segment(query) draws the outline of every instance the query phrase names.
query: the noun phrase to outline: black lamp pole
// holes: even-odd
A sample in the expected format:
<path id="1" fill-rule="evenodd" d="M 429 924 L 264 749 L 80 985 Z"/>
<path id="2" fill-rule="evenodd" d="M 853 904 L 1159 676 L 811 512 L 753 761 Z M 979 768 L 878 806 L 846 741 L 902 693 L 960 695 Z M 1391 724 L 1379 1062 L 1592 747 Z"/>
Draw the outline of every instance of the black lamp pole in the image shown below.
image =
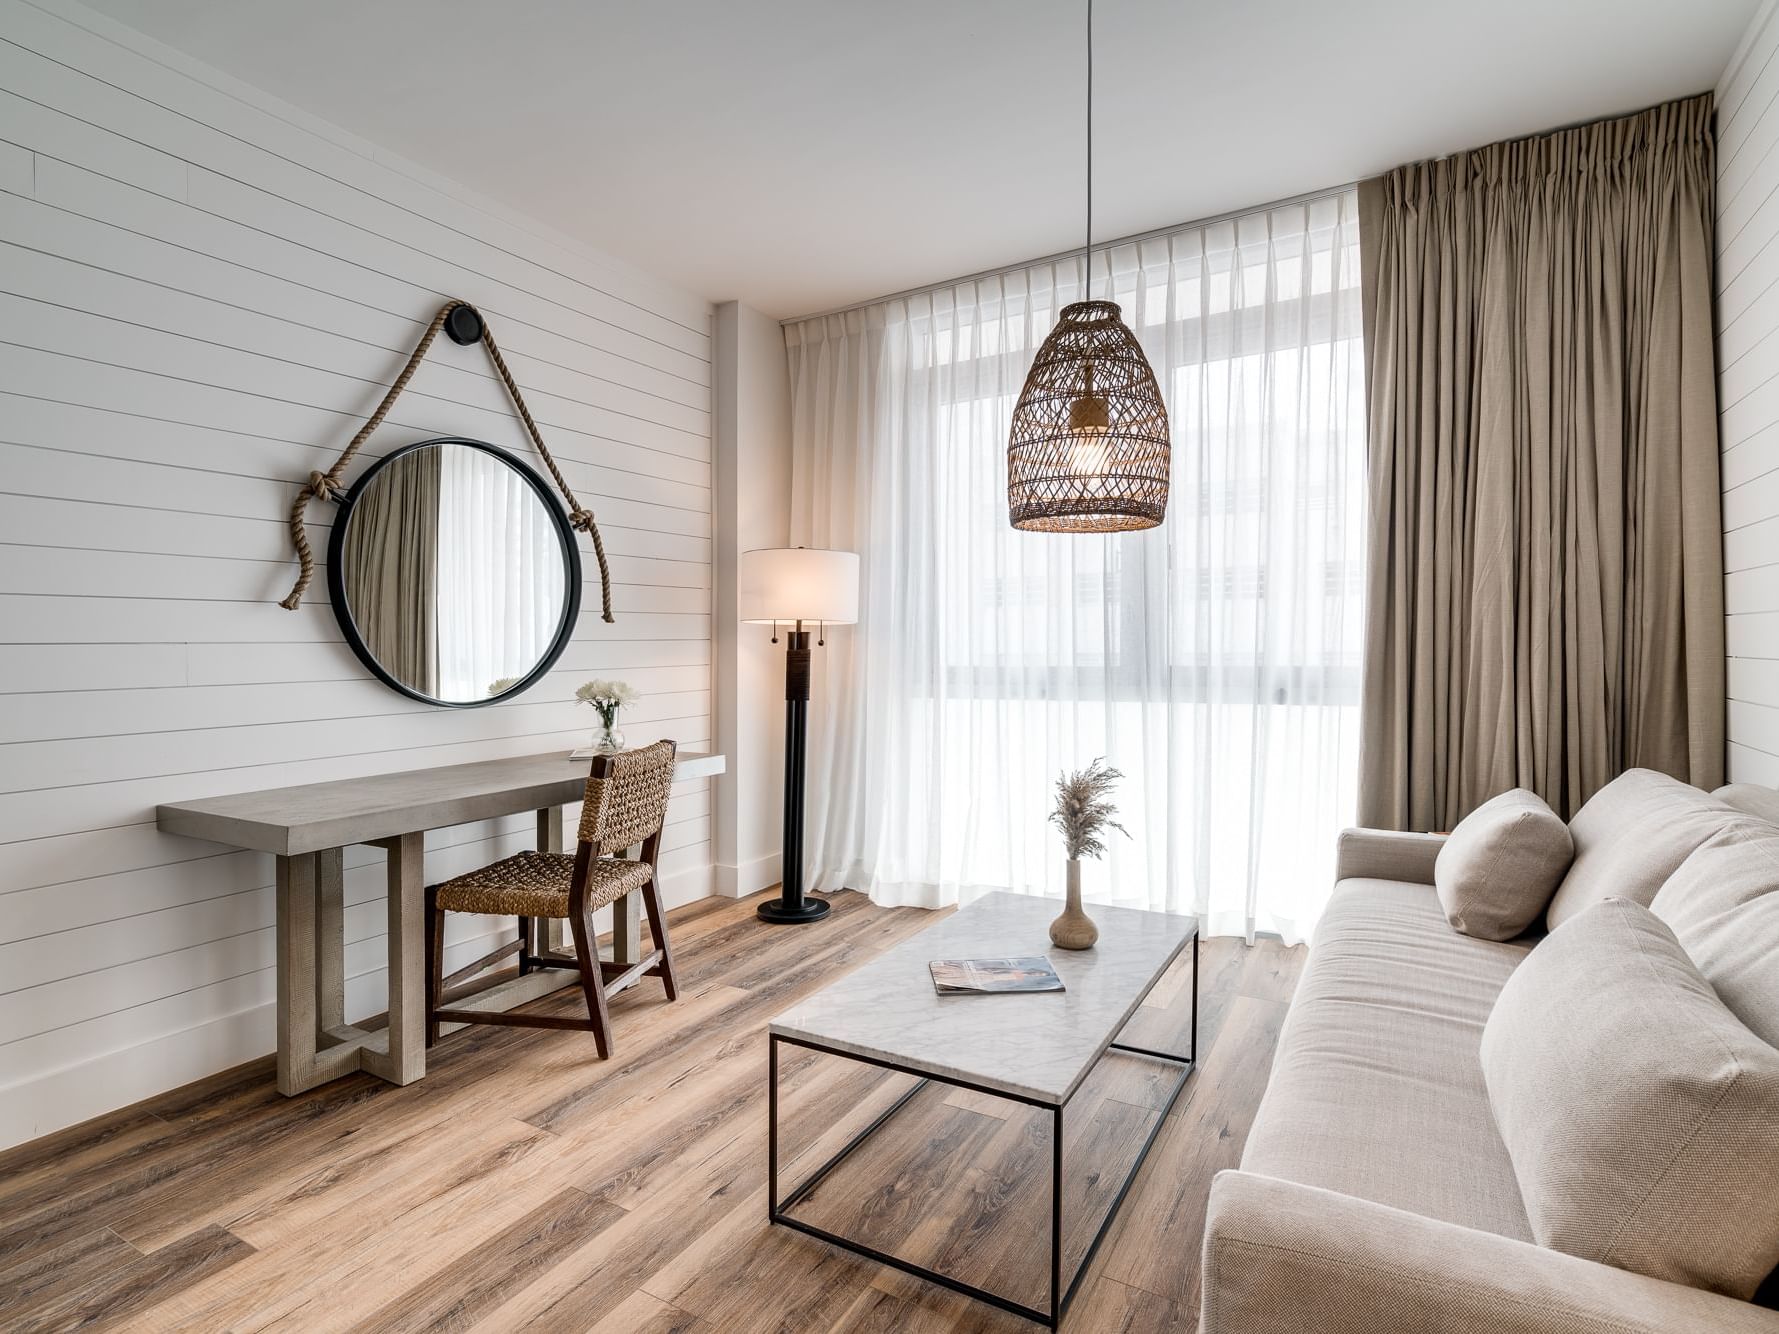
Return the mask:
<path id="1" fill-rule="evenodd" d="M 780 900 L 762 902 L 756 911 L 762 920 L 783 925 L 817 921 L 831 911 L 828 901 L 805 897 L 803 890 L 803 864 L 806 732 L 811 672 L 810 636 L 800 619 L 787 637 L 786 674 L 786 739 L 781 892 Z"/>

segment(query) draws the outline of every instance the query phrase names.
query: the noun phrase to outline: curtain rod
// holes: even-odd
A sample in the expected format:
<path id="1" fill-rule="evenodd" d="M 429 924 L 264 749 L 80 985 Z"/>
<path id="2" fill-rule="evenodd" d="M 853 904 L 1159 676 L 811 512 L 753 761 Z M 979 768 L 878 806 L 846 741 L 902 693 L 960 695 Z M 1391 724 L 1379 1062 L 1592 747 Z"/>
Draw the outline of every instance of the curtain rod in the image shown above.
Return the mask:
<path id="1" fill-rule="evenodd" d="M 1080 255 L 1080 248 L 1072 247 L 1048 255 L 980 271 L 939 282 L 927 284 L 821 311 L 780 320 L 781 327 L 843 314 L 877 305 L 924 295 L 1069 259 Z M 1355 188 L 1357 183 L 1350 182 L 1196 219 L 1181 222 L 1095 243 L 1092 249 L 1102 250 L 1204 227 L 1227 221 L 1335 196 Z"/>

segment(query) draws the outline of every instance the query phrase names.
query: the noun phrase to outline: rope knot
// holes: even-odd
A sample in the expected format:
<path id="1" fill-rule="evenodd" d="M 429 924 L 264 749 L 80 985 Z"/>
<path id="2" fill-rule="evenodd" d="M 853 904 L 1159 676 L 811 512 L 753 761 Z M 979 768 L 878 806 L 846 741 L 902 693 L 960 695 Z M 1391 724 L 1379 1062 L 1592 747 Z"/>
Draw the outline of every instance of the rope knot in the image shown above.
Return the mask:
<path id="1" fill-rule="evenodd" d="M 572 528 L 584 532 L 592 532 L 595 526 L 595 519 L 592 512 L 578 506 L 569 514 L 569 521 Z"/>
<path id="2" fill-rule="evenodd" d="M 315 498 L 337 502 L 344 499 L 347 493 L 346 488 L 322 471 L 311 471 L 306 490 Z"/>

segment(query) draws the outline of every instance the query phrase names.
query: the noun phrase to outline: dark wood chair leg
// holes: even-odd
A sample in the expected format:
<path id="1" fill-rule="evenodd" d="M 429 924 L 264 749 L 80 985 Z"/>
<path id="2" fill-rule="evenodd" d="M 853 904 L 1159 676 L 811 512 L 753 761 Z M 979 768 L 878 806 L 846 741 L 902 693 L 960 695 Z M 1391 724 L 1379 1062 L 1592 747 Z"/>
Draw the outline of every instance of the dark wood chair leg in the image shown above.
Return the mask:
<path id="1" fill-rule="evenodd" d="M 521 976 L 527 975 L 532 969 L 532 960 L 530 951 L 532 926 L 533 919 L 521 916 L 518 920 L 518 939 L 519 943 L 518 970 Z"/>
<path id="2" fill-rule="evenodd" d="M 427 1015 L 425 1044 L 430 1049 L 439 1038 L 440 1024 L 435 1015 L 441 1004 L 443 968 L 443 947 L 444 929 L 443 914 L 437 905 L 437 886 L 426 886 L 424 907 L 427 965 Z"/>
<path id="3" fill-rule="evenodd" d="M 601 1059 L 610 1059 L 612 1039 L 609 1014 L 597 947 L 597 941 L 589 916 L 571 913 L 569 919 L 578 958 L 580 978 L 593 1028 L 598 1054 Z"/>
<path id="4" fill-rule="evenodd" d="M 662 978 L 667 1000 L 677 1000 L 677 984 L 664 909 L 656 879 L 652 875 L 641 891 L 656 949 L 660 952 L 661 960 L 651 971 Z"/>

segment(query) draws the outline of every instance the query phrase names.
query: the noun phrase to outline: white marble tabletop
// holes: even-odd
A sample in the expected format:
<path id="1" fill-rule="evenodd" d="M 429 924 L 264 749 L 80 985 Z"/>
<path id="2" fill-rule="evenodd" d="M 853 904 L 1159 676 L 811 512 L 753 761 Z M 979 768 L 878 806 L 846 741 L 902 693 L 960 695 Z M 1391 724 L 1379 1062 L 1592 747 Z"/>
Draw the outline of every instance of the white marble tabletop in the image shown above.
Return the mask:
<path id="1" fill-rule="evenodd" d="M 1194 917 L 1095 905 L 1086 908 L 1101 930 L 1096 947 L 1083 951 L 1058 950 L 1048 940 L 1048 926 L 1062 908 L 1057 901 L 998 891 L 979 898 L 772 1020 L 769 1032 L 870 1060 L 885 1060 L 938 1077 L 956 1079 L 1050 1105 L 1065 1103 L 1150 989 L 1195 934 Z M 1047 955 L 1067 990 L 1061 992 L 938 995 L 927 966 L 934 959 L 1039 955 Z"/>

